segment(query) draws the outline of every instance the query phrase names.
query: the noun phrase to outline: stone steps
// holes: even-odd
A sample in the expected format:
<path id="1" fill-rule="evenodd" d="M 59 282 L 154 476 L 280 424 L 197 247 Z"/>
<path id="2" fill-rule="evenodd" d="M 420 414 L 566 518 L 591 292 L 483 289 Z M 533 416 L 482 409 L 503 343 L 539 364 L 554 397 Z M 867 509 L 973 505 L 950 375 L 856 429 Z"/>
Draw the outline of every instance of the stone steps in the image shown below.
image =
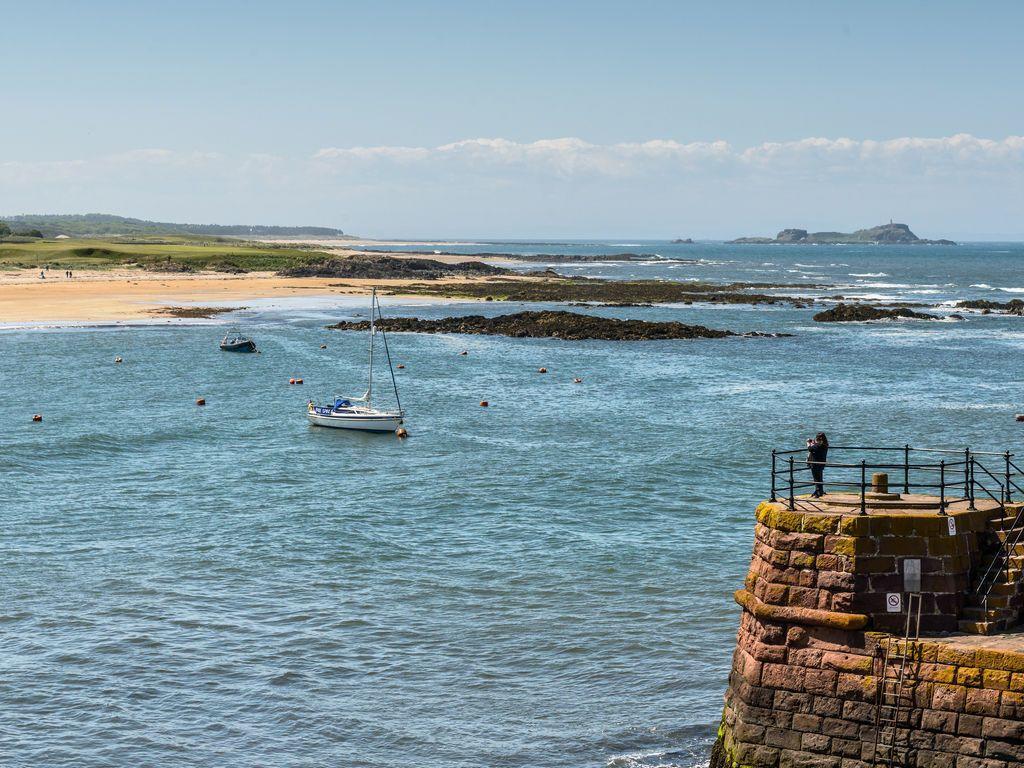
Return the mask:
<path id="1" fill-rule="evenodd" d="M 959 620 L 959 627 L 960 631 L 971 634 L 986 635 L 993 635 L 1004 631 L 1009 628 L 1010 624 L 1006 620 L 986 621 Z"/>

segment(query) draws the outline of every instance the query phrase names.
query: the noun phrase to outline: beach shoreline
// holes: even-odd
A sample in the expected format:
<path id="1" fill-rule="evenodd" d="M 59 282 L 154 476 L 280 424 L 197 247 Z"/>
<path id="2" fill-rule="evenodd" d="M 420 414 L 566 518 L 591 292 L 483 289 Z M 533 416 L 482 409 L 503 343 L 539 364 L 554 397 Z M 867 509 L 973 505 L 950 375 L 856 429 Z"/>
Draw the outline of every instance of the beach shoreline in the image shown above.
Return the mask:
<path id="1" fill-rule="evenodd" d="M 35 325 L 178 321 L 164 312 L 169 306 L 238 305 L 241 309 L 246 303 L 276 299 L 367 297 L 373 287 L 385 290 L 392 299 L 423 301 L 423 296 L 402 294 L 402 288 L 421 281 L 409 279 L 377 280 L 306 277 L 301 278 L 281 277 L 272 272 L 252 272 L 239 275 L 214 272 L 186 273 L 163 273 L 124 268 L 75 271 L 72 278 L 65 277 L 62 270 L 50 269 L 42 280 L 37 269 L 0 271 L 0 327 Z M 460 279 L 431 281 L 464 283 L 472 280 Z"/>

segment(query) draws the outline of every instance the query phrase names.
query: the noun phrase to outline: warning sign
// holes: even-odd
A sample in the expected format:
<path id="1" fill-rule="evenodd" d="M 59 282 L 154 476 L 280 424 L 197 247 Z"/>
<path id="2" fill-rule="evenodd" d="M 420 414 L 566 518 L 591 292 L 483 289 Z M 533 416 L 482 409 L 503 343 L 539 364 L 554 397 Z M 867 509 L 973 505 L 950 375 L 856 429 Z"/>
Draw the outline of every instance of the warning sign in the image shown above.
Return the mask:
<path id="1" fill-rule="evenodd" d="M 954 536 L 957 534 L 957 530 L 956 521 L 954 517 L 951 516 L 947 518 L 948 532 L 950 536 Z"/>
<path id="2" fill-rule="evenodd" d="M 902 612 L 902 593 L 887 593 L 886 598 L 886 602 L 887 612 L 894 613 Z"/>

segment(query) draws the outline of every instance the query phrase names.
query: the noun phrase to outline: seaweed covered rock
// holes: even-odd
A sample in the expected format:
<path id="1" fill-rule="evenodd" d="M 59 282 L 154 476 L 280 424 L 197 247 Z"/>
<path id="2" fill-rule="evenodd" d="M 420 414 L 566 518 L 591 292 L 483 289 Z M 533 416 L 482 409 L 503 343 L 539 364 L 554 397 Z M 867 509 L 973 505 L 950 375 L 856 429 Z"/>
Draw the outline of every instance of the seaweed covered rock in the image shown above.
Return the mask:
<path id="1" fill-rule="evenodd" d="M 363 279 L 423 279 L 430 280 L 448 277 L 469 277 L 503 275 L 508 274 L 511 270 L 476 261 L 449 263 L 431 259 L 415 258 L 401 258 L 389 256 L 360 256 L 330 259 L 323 261 L 291 267 L 280 271 L 278 275 L 290 277 L 317 277 Z"/>
<path id="2" fill-rule="evenodd" d="M 957 302 L 956 307 L 958 308 L 983 310 L 983 312 L 1000 311 L 1006 314 L 1024 316 L 1024 300 L 1018 299 L 1014 299 L 1008 302 L 1000 302 L 988 300 L 970 300 Z"/>
<path id="3" fill-rule="evenodd" d="M 868 305 L 839 303 L 834 307 L 814 315 L 813 320 L 817 322 L 857 322 L 881 320 L 891 320 L 903 318 L 926 320 L 937 320 L 935 316 L 914 311 L 906 307 L 900 307 L 889 309 L 885 309 Z"/>
<path id="4" fill-rule="evenodd" d="M 499 335 L 521 338 L 559 338 L 567 340 L 597 339 L 630 341 L 641 340 L 713 338 L 743 336 L 770 336 L 774 334 L 752 333 L 744 334 L 675 322 L 656 322 L 599 317 L 566 311 L 525 311 L 519 313 L 489 317 L 478 315 L 430 319 L 394 317 L 381 320 L 378 325 L 388 331 L 400 332 Z M 344 321 L 327 327 L 336 330 L 366 331 L 369 326 L 369 321 Z"/>

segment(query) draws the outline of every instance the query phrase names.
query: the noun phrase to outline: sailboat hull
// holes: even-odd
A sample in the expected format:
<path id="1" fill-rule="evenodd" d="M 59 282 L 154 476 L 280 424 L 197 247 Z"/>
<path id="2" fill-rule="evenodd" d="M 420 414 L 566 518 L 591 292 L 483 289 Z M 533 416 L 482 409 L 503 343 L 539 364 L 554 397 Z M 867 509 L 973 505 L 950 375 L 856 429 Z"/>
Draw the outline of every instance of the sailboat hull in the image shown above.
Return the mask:
<path id="1" fill-rule="evenodd" d="M 311 424 L 324 427 L 371 432 L 394 432 L 404 422 L 400 416 L 389 414 L 374 415 L 362 414 L 325 414 L 317 413 L 310 411 L 307 415 Z"/>

